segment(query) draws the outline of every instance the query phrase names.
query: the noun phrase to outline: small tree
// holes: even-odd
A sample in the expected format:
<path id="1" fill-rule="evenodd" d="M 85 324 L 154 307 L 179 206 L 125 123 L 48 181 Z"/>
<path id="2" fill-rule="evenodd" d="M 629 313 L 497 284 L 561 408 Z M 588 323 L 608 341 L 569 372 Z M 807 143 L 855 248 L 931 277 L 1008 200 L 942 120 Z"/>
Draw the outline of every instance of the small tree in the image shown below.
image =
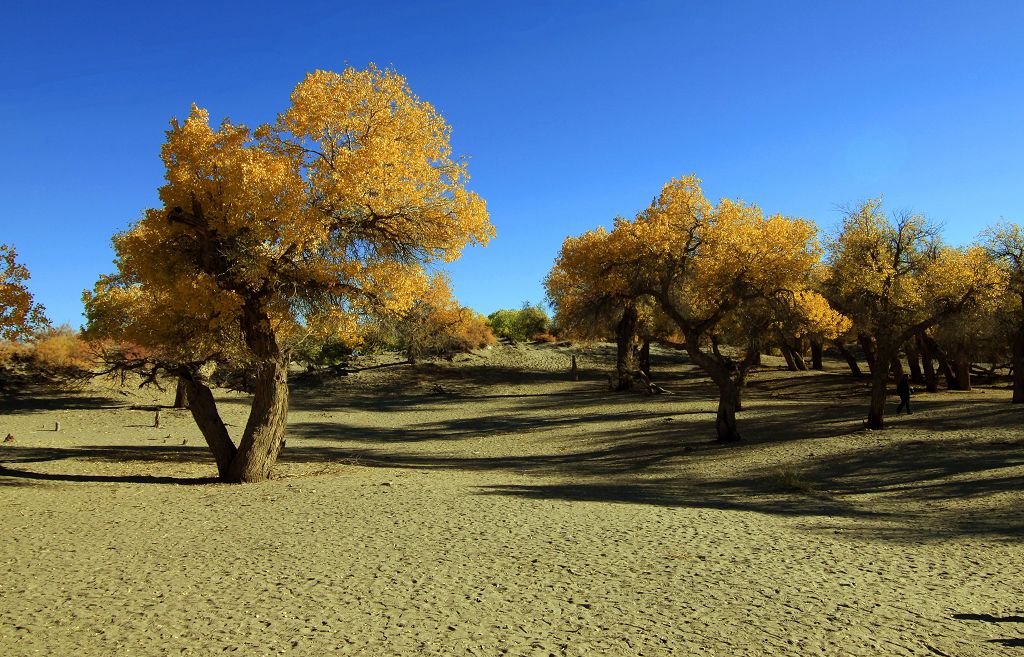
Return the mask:
<path id="1" fill-rule="evenodd" d="M 121 361 L 121 367 L 144 366 L 185 378 L 189 407 L 214 456 L 221 479 L 238 483 L 266 480 L 282 446 L 288 407 L 287 376 L 291 342 L 300 332 L 315 331 L 357 342 L 363 325 L 358 318 L 372 312 L 402 312 L 426 289 L 425 262 L 455 260 L 468 243 L 486 243 L 493 233 L 483 201 L 465 188 L 466 165 L 451 156 L 449 127 L 432 106 L 413 95 L 403 77 L 371 66 L 368 70 L 316 71 L 298 84 L 291 96 L 291 106 L 272 123 L 252 131 L 227 121 L 212 129 L 206 112 L 194 106 L 185 122 L 172 121 L 162 153 L 167 182 L 160 189 L 161 208 L 148 210 L 140 221 L 114 238 L 117 274 L 103 277 L 85 298 L 89 334 L 123 339 L 149 349 L 148 359 Z M 209 361 L 247 370 L 253 380 L 253 401 L 249 418 L 237 446 L 222 423 L 203 368 Z"/>
<path id="2" fill-rule="evenodd" d="M 33 300 L 33 295 L 27 290 L 26 283 L 29 278 L 28 269 L 17 261 L 17 253 L 13 246 L 8 244 L 0 244 L 0 339 L 11 340 L 25 337 L 49 326 L 44 308 Z"/>

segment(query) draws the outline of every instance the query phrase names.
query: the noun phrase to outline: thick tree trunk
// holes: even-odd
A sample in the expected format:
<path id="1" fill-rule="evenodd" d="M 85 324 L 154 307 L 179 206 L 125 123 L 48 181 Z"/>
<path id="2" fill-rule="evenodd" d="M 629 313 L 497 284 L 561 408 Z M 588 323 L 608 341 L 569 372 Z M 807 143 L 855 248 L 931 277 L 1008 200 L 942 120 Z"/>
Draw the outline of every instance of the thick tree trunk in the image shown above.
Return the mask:
<path id="1" fill-rule="evenodd" d="M 227 481 L 231 465 L 235 458 L 237 451 L 218 412 L 212 392 L 203 379 L 196 374 L 179 379 L 185 382 L 185 386 L 189 409 L 212 453 L 217 466 L 220 479 Z"/>
<path id="2" fill-rule="evenodd" d="M 238 447 L 238 453 L 232 463 L 227 476 L 228 481 L 244 483 L 264 481 L 269 477 L 271 469 L 276 462 L 283 443 L 287 420 L 288 402 L 287 359 L 280 357 L 272 361 L 258 364 L 257 369 L 253 403 L 243 435 Z"/>
<path id="3" fill-rule="evenodd" d="M 616 390 L 621 391 L 629 390 L 632 382 L 630 371 L 634 369 L 633 364 L 633 340 L 638 319 L 638 314 L 634 306 L 627 306 L 616 328 L 616 345 L 617 349 L 616 368 L 618 380 Z"/>
<path id="4" fill-rule="evenodd" d="M 720 397 L 716 420 L 717 441 L 727 443 L 740 441 L 741 437 L 737 429 L 735 416 L 740 404 L 740 394 L 738 386 L 728 376 L 718 382 Z"/>
<path id="5" fill-rule="evenodd" d="M 823 352 L 823 343 L 819 340 L 815 339 L 811 339 L 810 342 L 812 366 L 812 369 L 820 371 L 824 369 L 822 360 Z"/>
<path id="6" fill-rule="evenodd" d="M 884 419 L 888 380 L 888 368 L 875 366 L 871 371 L 871 394 L 867 426 L 872 429 L 882 429 L 884 425 Z M 882 354 L 878 352 L 876 363 L 888 362 L 889 358 L 881 359 Z"/>
<path id="7" fill-rule="evenodd" d="M 173 404 L 173 408 L 178 409 L 184 409 L 188 408 L 188 397 L 186 388 L 186 384 L 183 378 L 179 377 L 176 383 L 175 397 Z"/>
<path id="8" fill-rule="evenodd" d="M 920 384 L 925 382 L 921 365 L 921 360 L 919 351 L 916 345 L 916 339 L 911 339 L 906 343 L 905 347 L 911 382 Z"/>
<path id="9" fill-rule="evenodd" d="M 971 380 L 971 365 L 970 360 L 965 354 L 957 354 L 952 360 L 952 364 L 957 385 L 956 390 L 969 391 L 972 389 Z"/>
<path id="10" fill-rule="evenodd" d="M 255 381 L 253 401 L 248 420 L 238 447 L 237 453 L 228 470 L 226 481 L 244 483 L 264 481 L 268 478 L 282 448 L 287 421 L 288 401 L 287 375 L 289 358 L 278 344 L 267 312 L 260 298 L 246 299 L 242 316 L 242 328 L 246 344 L 255 361 Z"/>
<path id="11" fill-rule="evenodd" d="M 933 363 L 933 356 L 924 336 L 918 334 L 916 338 L 917 346 L 921 354 L 921 359 L 925 384 L 927 392 L 934 393 L 938 391 L 938 378 Z"/>
<path id="12" fill-rule="evenodd" d="M 1024 325 L 1018 328 L 1013 340 L 1013 384 L 1012 403 L 1024 403 Z"/>
<path id="13" fill-rule="evenodd" d="M 862 348 L 865 359 L 868 365 L 869 371 L 874 372 L 875 368 L 875 350 L 872 338 L 868 335 L 862 333 L 858 335 L 858 342 Z"/>
<path id="14" fill-rule="evenodd" d="M 840 340 L 835 340 L 833 343 L 844 359 L 847 363 L 853 376 L 859 377 L 863 376 L 856 359 Z"/>

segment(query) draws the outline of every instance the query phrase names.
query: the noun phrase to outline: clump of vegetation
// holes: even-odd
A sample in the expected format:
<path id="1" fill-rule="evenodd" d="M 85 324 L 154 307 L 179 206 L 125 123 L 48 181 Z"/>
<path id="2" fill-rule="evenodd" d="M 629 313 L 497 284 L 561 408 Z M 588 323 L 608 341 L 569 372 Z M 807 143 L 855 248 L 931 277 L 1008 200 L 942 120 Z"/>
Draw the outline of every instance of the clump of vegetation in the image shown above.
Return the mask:
<path id="1" fill-rule="evenodd" d="M 807 480 L 806 475 L 801 469 L 793 466 L 785 466 L 776 470 L 772 478 L 772 482 L 775 488 L 784 492 L 807 493 L 814 491 L 814 486 L 811 482 Z"/>
<path id="2" fill-rule="evenodd" d="M 525 302 L 519 310 L 509 309 L 502 309 L 490 314 L 487 318 L 490 328 L 497 337 L 517 342 L 533 340 L 549 332 L 552 322 L 540 303 L 532 304 Z"/>

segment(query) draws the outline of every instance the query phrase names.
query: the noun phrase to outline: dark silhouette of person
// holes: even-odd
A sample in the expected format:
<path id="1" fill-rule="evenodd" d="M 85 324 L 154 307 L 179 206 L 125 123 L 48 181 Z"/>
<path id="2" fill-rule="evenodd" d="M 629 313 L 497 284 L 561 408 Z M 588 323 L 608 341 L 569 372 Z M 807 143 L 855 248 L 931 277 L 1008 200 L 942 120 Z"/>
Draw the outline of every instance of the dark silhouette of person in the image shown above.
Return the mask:
<path id="1" fill-rule="evenodd" d="M 897 384 L 897 393 L 900 399 L 900 402 L 896 410 L 896 414 L 899 414 L 901 410 L 905 407 L 908 415 L 911 414 L 910 404 L 911 388 L 909 377 L 907 374 L 903 374 Z"/>

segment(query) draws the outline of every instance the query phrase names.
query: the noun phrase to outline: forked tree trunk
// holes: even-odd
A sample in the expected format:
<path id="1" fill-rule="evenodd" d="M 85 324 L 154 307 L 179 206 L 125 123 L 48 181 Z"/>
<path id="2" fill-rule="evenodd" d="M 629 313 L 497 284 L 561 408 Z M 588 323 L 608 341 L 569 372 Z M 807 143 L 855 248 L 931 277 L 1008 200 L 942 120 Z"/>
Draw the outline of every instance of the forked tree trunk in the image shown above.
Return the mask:
<path id="1" fill-rule="evenodd" d="M 810 341 L 812 365 L 812 369 L 820 371 L 824 369 L 822 357 L 823 355 L 823 344 L 820 340 L 812 339 Z"/>
<path id="2" fill-rule="evenodd" d="M 925 341 L 929 350 L 935 358 L 939 366 L 939 370 L 942 374 L 946 382 L 947 389 L 952 390 L 959 390 L 959 384 L 954 371 L 945 352 L 934 339 L 929 336 L 925 336 Z"/>
<path id="3" fill-rule="evenodd" d="M 921 366 L 921 360 L 919 351 L 916 345 L 916 340 L 912 339 L 906 343 L 905 347 L 911 382 L 920 384 L 925 382 Z"/>
<path id="4" fill-rule="evenodd" d="M 840 340 L 835 340 L 833 343 L 846 362 L 853 376 L 859 377 L 863 376 L 863 374 L 856 359 L 853 355 Z"/>
<path id="5" fill-rule="evenodd" d="M 287 422 L 288 400 L 287 371 L 287 359 L 281 356 L 273 360 L 258 364 L 257 368 L 253 402 L 247 423 L 235 457 L 228 471 L 227 481 L 244 483 L 264 481 L 269 477 L 271 469 L 276 462 L 283 443 Z"/>
<path id="6" fill-rule="evenodd" d="M 897 354 L 891 358 L 890 363 L 890 372 L 893 377 L 898 380 L 903 376 L 904 372 L 902 362 Z"/>
<path id="7" fill-rule="evenodd" d="M 807 371 L 808 369 L 802 353 L 802 346 L 801 341 L 797 341 L 796 346 L 790 348 L 796 366 L 799 371 Z"/>

